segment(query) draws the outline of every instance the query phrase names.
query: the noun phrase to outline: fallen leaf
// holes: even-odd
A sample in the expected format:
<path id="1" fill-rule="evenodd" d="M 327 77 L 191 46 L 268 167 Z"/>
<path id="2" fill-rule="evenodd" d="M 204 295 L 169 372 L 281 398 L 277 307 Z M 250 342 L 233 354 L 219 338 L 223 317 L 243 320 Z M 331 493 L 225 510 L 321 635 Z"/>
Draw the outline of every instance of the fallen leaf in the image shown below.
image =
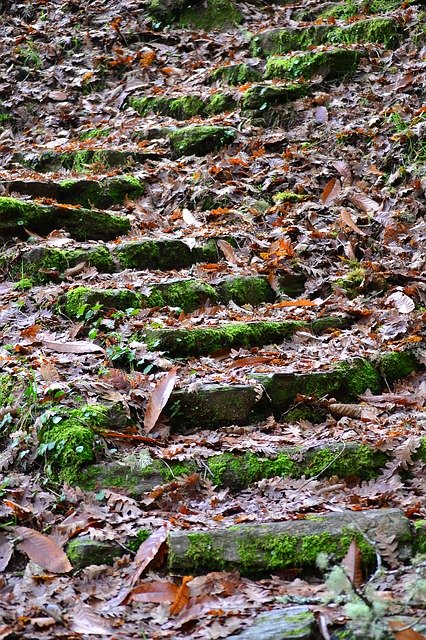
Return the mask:
<path id="1" fill-rule="evenodd" d="M 169 532 L 170 526 L 168 523 L 164 523 L 160 528 L 149 536 L 141 545 L 138 550 L 134 559 L 133 564 L 135 571 L 131 578 L 131 583 L 135 584 L 144 570 L 157 554 L 163 544 L 167 539 Z"/>
<path id="2" fill-rule="evenodd" d="M 396 291 L 389 295 L 386 300 L 386 304 L 395 306 L 400 313 L 405 314 L 412 312 L 415 308 L 415 303 L 411 298 L 401 291 Z"/>
<path id="3" fill-rule="evenodd" d="M 72 614 L 70 628 L 73 632 L 82 634 L 103 635 L 112 635 L 113 631 L 111 627 L 107 623 L 93 608 L 80 602 L 75 605 Z"/>
<path id="4" fill-rule="evenodd" d="M 182 579 L 182 583 L 177 592 L 174 600 L 170 608 L 170 615 L 177 615 L 187 606 L 190 599 L 190 591 L 187 583 L 194 578 L 191 576 L 184 576 Z"/>
<path id="5" fill-rule="evenodd" d="M 185 208 L 182 211 L 182 218 L 187 225 L 197 227 L 201 227 L 204 225 L 199 221 L 198 221 L 189 209 Z"/>
<path id="6" fill-rule="evenodd" d="M 156 385 L 152 391 L 148 401 L 144 418 L 144 429 L 146 433 L 149 433 L 155 426 L 161 413 L 169 398 L 176 382 L 177 368 L 172 368 Z"/>
<path id="7" fill-rule="evenodd" d="M 77 354 L 94 353 L 98 352 L 105 353 L 104 349 L 98 345 L 88 341 L 66 342 L 68 343 L 54 341 L 42 340 L 42 344 L 44 347 L 57 352 L 64 353 L 72 353 Z"/>
<path id="8" fill-rule="evenodd" d="M 366 233 L 360 229 L 352 218 L 350 211 L 346 209 L 344 209 L 340 214 L 340 218 L 343 223 L 348 226 L 353 230 L 360 235 L 365 236 L 366 236 Z"/>
<path id="9" fill-rule="evenodd" d="M 44 569 L 53 573 L 65 573 L 71 570 L 72 566 L 65 553 L 53 539 L 37 531 L 30 528 L 18 526 L 14 528 L 14 533 L 22 540 L 17 544 L 18 549 L 28 555 L 29 558 Z"/>
<path id="10" fill-rule="evenodd" d="M 7 567 L 13 552 L 13 544 L 6 536 L 2 535 L 0 537 L 0 572 L 4 571 Z"/>
<path id="11" fill-rule="evenodd" d="M 237 264 L 238 262 L 235 250 L 231 244 L 225 240 L 221 239 L 217 240 L 217 245 L 224 255 L 226 260 L 231 264 Z"/>
<path id="12" fill-rule="evenodd" d="M 169 603 L 173 602 L 179 589 L 177 586 L 170 582 L 164 582 L 156 581 L 154 582 L 141 584 L 134 588 L 129 595 L 126 601 L 127 603 L 132 602 L 161 603 Z"/>
<path id="13" fill-rule="evenodd" d="M 334 201 L 341 193 L 341 186 L 340 181 L 336 178 L 332 178 L 325 186 L 321 195 L 321 199 L 322 203 L 326 206 L 330 206 Z"/>
<path id="14" fill-rule="evenodd" d="M 356 588 L 362 585 L 364 580 L 363 577 L 361 562 L 362 558 L 362 555 L 357 543 L 356 540 L 352 540 L 348 550 L 344 558 L 342 559 L 341 564 L 344 568 L 349 578 Z"/>

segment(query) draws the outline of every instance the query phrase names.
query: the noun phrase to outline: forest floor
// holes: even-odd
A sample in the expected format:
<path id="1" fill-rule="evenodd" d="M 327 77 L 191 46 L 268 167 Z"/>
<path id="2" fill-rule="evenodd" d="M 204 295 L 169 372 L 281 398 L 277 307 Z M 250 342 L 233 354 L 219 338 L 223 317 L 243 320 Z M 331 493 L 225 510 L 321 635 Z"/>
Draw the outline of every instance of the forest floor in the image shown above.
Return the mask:
<path id="1" fill-rule="evenodd" d="M 0 527 L 0 638 L 146 638 L 377 639 L 420 640 L 426 636 L 426 389 L 424 335 L 426 312 L 426 35 L 424 2 L 390 0 L 256 4 L 209 0 L 195 8 L 183 1 L 168 2 L 40 0 L 31 2 L 0 2 Z"/>

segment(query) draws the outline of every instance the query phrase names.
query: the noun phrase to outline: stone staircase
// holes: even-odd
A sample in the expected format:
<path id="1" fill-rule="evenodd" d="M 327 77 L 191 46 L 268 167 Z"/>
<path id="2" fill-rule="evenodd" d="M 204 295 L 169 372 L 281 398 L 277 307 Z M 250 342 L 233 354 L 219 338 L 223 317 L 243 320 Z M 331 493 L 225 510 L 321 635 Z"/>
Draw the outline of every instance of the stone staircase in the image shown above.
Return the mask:
<path id="1" fill-rule="evenodd" d="M 230 0 L 209 0 L 195 12 L 188 2 L 152 2 L 141 11 L 131 2 L 128 16 L 115 21 L 113 6 L 99 1 L 88 18 L 90 50 L 99 60 L 90 72 L 77 75 L 75 65 L 83 68 L 88 42 L 63 43 L 68 63 L 62 90 L 46 98 L 53 121 L 39 127 L 36 144 L 29 133 L 36 120 L 34 98 L 19 106 L 10 95 L 0 102 L 0 213 L 2 313 L 0 399 L 7 408 L 30 380 L 38 395 L 20 406 L 37 420 L 32 445 L 52 482 L 66 482 L 82 492 L 114 492 L 133 505 L 132 531 L 140 521 L 141 540 L 164 521 L 171 521 L 166 573 L 184 576 L 236 570 L 258 582 L 272 575 L 316 576 L 316 556 L 327 552 L 339 564 L 354 539 L 370 572 L 381 555 L 384 564 L 403 567 L 425 546 L 424 501 L 420 487 L 426 456 L 424 405 L 424 170 L 413 168 L 413 157 L 425 161 L 420 129 L 414 130 L 408 149 L 391 127 L 389 117 L 409 109 L 415 125 L 424 123 L 421 84 L 424 72 L 416 62 L 416 46 L 425 55 L 424 13 L 419 2 L 330 3 L 235 4 Z M 269 605 L 269 622 L 258 615 L 237 638 L 263 637 L 318 638 L 318 625 L 304 602 L 302 607 Z M 84 525 L 66 548 L 75 569 L 112 561 L 129 550 L 129 532 L 91 536 Z M 143 415 L 159 381 L 176 374 L 157 423 L 147 431 Z M 48 71 L 20 51 L 13 72 L 29 67 L 25 80 L 36 93 Z M 391 307 L 395 291 L 416 302 L 408 313 Z M 401 60 L 412 60 L 411 78 L 391 80 Z M 408 153 L 410 167 L 397 175 L 400 149 Z M 377 477 L 393 488 L 377 494 Z M 361 637 L 346 629 L 332 637 Z M 16 74 L 16 92 L 19 96 L 25 81 Z"/>

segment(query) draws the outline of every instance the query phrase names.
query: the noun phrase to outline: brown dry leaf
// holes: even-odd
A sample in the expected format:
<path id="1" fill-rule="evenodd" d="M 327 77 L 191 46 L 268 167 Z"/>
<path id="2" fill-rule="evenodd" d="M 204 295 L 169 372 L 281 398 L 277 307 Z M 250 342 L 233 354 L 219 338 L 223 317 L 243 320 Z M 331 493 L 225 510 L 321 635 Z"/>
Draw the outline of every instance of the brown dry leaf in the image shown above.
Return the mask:
<path id="1" fill-rule="evenodd" d="M 104 349 L 98 345 L 88 341 L 67 342 L 67 343 L 60 342 L 54 341 L 42 340 L 42 344 L 44 347 L 57 352 L 64 353 L 72 353 L 77 354 L 94 353 L 98 352 L 105 353 Z"/>
<path id="2" fill-rule="evenodd" d="M 35 530 L 25 527 L 19 526 L 14 528 L 14 533 L 23 540 L 17 545 L 18 549 L 28 555 L 29 558 L 44 569 L 53 573 L 65 573 L 69 571 L 73 568 L 65 553 L 53 539 Z"/>
<path id="3" fill-rule="evenodd" d="M 6 536 L 2 535 L 0 537 L 0 572 L 4 571 L 7 567 L 13 552 L 13 544 Z"/>
<path id="4" fill-rule="evenodd" d="M 386 304 L 389 305 L 391 304 L 396 307 L 399 312 L 405 314 L 412 312 L 415 308 L 415 304 L 413 300 L 408 296 L 401 291 L 396 291 L 387 297 Z"/>
<path id="5" fill-rule="evenodd" d="M 222 251 L 224 255 L 226 260 L 230 263 L 236 265 L 238 262 L 235 250 L 231 244 L 225 240 L 219 239 L 217 243 L 218 248 Z"/>
<path id="6" fill-rule="evenodd" d="M 147 403 L 144 419 L 144 429 L 147 434 L 155 427 L 162 410 L 166 404 L 172 392 L 176 382 L 177 368 L 174 367 L 158 382 L 152 391 Z"/>
<path id="7" fill-rule="evenodd" d="M 135 571 L 131 578 L 131 584 L 134 585 L 138 580 L 144 570 L 157 554 L 164 543 L 167 539 L 170 527 L 169 523 L 164 523 L 163 525 L 141 544 L 136 554 L 133 564 Z"/>
<path id="8" fill-rule="evenodd" d="M 340 214 L 340 218 L 343 223 L 348 226 L 353 230 L 360 235 L 365 236 L 366 236 L 366 233 L 360 229 L 352 218 L 350 211 L 346 209 L 344 209 Z"/>
<path id="9" fill-rule="evenodd" d="M 70 629 L 76 633 L 94 635 L 112 635 L 113 631 L 111 627 L 107 623 L 93 608 L 80 602 L 73 609 Z"/>
<path id="10" fill-rule="evenodd" d="M 166 582 L 154 581 L 156 582 L 140 584 L 133 589 L 126 600 L 126 603 L 133 602 L 160 603 L 169 603 L 173 602 L 179 589 L 177 586 L 170 582 Z"/>
<path id="11" fill-rule="evenodd" d="M 270 305 L 270 308 L 275 308 L 299 306 L 317 306 L 317 302 L 307 299 L 300 299 L 298 300 L 286 300 Z"/>
<path id="12" fill-rule="evenodd" d="M 369 213 L 377 212 L 381 206 L 371 198 L 365 194 L 361 193 L 350 193 L 348 198 L 357 208 L 364 212 Z"/>
<path id="13" fill-rule="evenodd" d="M 330 206 L 334 201 L 341 193 L 341 186 L 340 181 L 336 178 L 331 178 L 328 182 L 324 188 L 321 197 L 321 202 L 326 206 Z"/>
<path id="14" fill-rule="evenodd" d="M 177 615 L 187 606 L 190 599 L 190 590 L 187 583 L 194 578 L 191 576 L 184 576 L 182 579 L 182 583 L 177 592 L 173 602 L 170 608 L 170 615 Z"/>
<path id="15" fill-rule="evenodd" d="M 40 331 L 42 329 L 41 325 L 34 324 L 24 329 L 20 332 L 20 336 L 29 339 L 34 339 Z"/>
<path id="16" fill-rule="evenodd" d="M 344 177 L 346 181 L 350 183 L 352 180 L 352 174 L 350 169 L 346 161 L 342 160 L 338 160 L 332 163 L 334 168 Z"/>
<path id="17" fill-rule="evenodd" d="M 349 578 L 356 588 L 363 584 L 363 576 L 361 564 L 362 559 L 362 555 L 357 543 L 356 540 L 352 540 L 352 541 L 346 554 L 341 563 L 342 567 L 344 567 Z"/>

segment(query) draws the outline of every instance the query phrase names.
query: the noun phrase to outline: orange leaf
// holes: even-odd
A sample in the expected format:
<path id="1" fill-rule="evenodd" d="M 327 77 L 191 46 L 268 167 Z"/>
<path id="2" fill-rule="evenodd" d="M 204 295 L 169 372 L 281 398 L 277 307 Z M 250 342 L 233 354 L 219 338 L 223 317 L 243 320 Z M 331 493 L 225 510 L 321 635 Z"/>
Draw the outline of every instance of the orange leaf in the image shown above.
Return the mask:
<path id="1" fill-rule="evenodd" d="M 279 302 L 272 305 L 270 305 L 270 308 L 293 307 L 291 306 L 316 306 L 317 304 L 316 302 L 308 299 L 301 299 L 297 300 L 287 300 Z"/>
<path id="2" fill-rule="evenodd" d="M 410 628 L 411 629 L 407 629 L 400 631 L 394 631 L 394 635 L 396 640 L 426 640 L 425 636 L 414 630 Z M 391 627 L 395 628 L 394 627 L 394 626 L 391 622 Z"/>
<path id="3" fill-rule="evenodd" d="M 326 185 L 321 195 L 321 200 L 323 204 L 327 206 L 331 205 L 340 193 L 341 191 L 341 186 L 340 181 L 336 178 L 331 178 Z"/>
<path id="4" fill-rule="evenodd" d="M 173 602 L 176 597 L 179 590 L 177 586 L 170 582 L 164 582 L 156 581 L 154 582 L 141 584 L 134 588 L 126 601 L 127 603 L 132 602 L 160 603 Z"/>
<path id="5" fill-rule="evenodd" d="M 176 380 L 177 369 L 174 367 L 158 382 L 152 391 L 148 401 L 144 418 L 144 429 L 147 434 L 155 427 L 162 410 L 166 404 L 173 390 Z"/>
<path id="6" fill-rule="evenodd" d="M 187 583 L 194 578 L 191 576 L 184 576 L 182 579 L 182 583 L 180 587 L 177 592 L 173 602 L 170 608 L 170 615 L 178 615 L 188 604 L 190 597 L 190 591 Z"/>
<path id="7" fill-rule="evenodd" d="M 39 565 L 44 569 L 53 573 L 65 573 L 71 570 L 72 566 L 65 553 L 53 539 L 46 536 L 35 530 L 25 527 L 15 527 L 14 531 L 18 537 L 23 540 L 17 545 L 19 550 L 27 554 L 30 559 Z"/>
<path id="8" fill-rule="evenodd" d="M 142 55 L 140 59 L 140 66 L 145 68 L 151 66 L 155 60 L 156 58 L 156 54 L 153 50 Z"/>

